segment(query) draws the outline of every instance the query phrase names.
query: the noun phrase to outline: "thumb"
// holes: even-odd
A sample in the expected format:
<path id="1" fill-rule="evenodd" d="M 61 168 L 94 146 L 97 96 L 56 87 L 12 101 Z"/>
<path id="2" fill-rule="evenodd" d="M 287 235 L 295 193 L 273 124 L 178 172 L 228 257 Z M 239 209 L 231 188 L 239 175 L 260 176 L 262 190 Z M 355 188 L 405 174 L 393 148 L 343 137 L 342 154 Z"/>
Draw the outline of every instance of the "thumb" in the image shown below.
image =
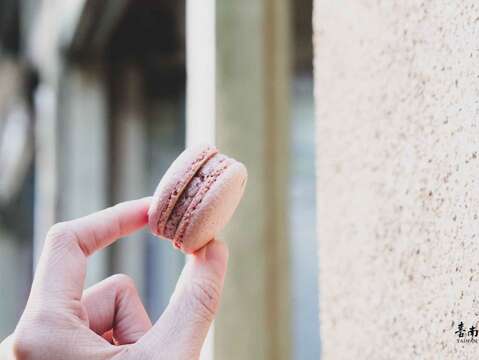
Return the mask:
<path id="1" fill-rule="evenodd" d="M 168 307 L 154 326 L 140 341 L 136 343 L 142 353 L 153 355 L 168 359 L 187 359 L 198 358 L 209 328 L 219 307 L 220 298 L 223 288 L 224 279 L 227 267 L 228 251 L 224 243 L 213 239 L 204 247 L 190 257 L 184 268 Z"/>

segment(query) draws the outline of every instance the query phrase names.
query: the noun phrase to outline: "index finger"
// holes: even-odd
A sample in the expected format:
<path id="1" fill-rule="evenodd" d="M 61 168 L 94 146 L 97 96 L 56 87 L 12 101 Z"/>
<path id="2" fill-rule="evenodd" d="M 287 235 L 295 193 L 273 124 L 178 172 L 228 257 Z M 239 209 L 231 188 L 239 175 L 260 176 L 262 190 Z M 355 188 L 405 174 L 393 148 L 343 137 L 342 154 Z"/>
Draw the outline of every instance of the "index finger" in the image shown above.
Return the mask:
<path id="1" fill-rule="evenodd" d="M 84 217 L 54 225 L 50 230 L 47 236 L 38 265 L 32 287 L 32 292 L 42 297 L 66 300 L 80 300 L 82 295 L 86 270 L 87 257 L 117 240 L 145 226 L 148 218 L 147 212 L 150 202 L 150 197 L 137 200 L 125 202 Z"/>

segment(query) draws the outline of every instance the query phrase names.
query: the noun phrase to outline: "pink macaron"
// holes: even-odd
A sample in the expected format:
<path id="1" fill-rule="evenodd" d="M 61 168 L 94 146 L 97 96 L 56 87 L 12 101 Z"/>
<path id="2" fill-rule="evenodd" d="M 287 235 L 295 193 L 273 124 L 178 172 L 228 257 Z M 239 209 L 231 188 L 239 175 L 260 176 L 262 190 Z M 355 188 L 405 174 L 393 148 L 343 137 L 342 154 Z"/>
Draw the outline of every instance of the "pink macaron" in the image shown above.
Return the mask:
<path id="1" fill-rule="evenodd" d="M 220 153 L 216 147 L 209 145 L 198 145 L 186 149 L 172 164 L 161 180 L 155 192 L 148 212 L 150 229 L 155 235 L 169 240 L 178 248 L 187 253 L 192 253 L 201 248 L 218 234 L 221 229 L 227 224 L 239 203 L 244 191 L 247 179 L 247 171 L 245 166 L 240 162 Z"/>

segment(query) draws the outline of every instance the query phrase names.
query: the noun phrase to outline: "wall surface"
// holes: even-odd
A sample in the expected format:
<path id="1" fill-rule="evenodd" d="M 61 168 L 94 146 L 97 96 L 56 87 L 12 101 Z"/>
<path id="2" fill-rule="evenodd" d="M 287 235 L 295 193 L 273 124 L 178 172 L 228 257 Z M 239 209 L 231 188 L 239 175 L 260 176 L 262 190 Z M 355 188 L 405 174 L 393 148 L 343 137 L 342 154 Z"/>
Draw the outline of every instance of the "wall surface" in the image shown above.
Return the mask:
<path id="1" fill-rule="evenodd" d="M 318 180 L 320 267 L 320 313 L 323 359 L 473 359 L 479 351 L 479 344 L 459 344 L 456 332 L 461 321 L 466 329 L 476 325 L 479 318 L 479 183 L 479 68 L 478 64 L 479 4 L 473 0 L 388 1 L 316 0 L 314 19 L 317 121 Z"/>

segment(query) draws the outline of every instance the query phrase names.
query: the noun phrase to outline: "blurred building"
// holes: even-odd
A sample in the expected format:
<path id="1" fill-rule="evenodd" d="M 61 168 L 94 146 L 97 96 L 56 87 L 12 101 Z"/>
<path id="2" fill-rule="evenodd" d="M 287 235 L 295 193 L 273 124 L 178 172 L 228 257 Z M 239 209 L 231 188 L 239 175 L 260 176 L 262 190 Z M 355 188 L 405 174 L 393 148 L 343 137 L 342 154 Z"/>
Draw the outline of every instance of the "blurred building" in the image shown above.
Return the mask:
<path id="1" fill-rule="evenodd" d="M 55 222 L 80 216 L 123 200 L 145 196 L 154 188 L 163 171 L 184 146 L 185 136 L 184 104 L 185 92 L 184 10 L 174 2 L 144 2 L 133 6 L 124 1 L 109 1 L 100 6 L 94 2 L 1 1 L 2 29 L 1 86 L 2 115 L 1 119 L 2 151 L 0 156 L 2 213 L 5 234 L 0 244 L 13 254 L 2 261 L 2 291 L 14 310 L 1 315 L 9 318 L 3 331 L 11 330 L 12 323 L 25 303 L 33 261 L 38 256 L 46 230 Z M 183 262 L 182 257 L 163 243 L 150 238 L 146 233 L 126 239 L 91 259 L 87 283 L 95 282 L 113 272 L 126 272 L 133 276 L 153 316 L 157 317 L 167 301 Z M 161 286 L 145 286 L 158 282 Z"/>
<path id="2" fill-rule="evenodd" d="M 250 174 L 247 196 L 236 217 L 223 236 L 228 240 L 232 256 L 222 310 L 205 351 L 205 358 L 214 353 L 218 359 L 304 359 L 317 358 L 319 349 L 317 310 L 316 258 L 314 235 L 314 174 L 311 20 L 311 1 L 296 2 L 263 0 L 237 3 L 206 1 L 202 3 L 178 1 L 82 0 L 0 0 L 0 338 L 12 331 L 26 301 L 34 265 L 49 227 L 56 222 L 81 216 L 121 201 L 151 194 L 162 174 L 187 143 L 206 140 L 216 142 L 224 151 L 240 158 L 247 164 Z M 133 277 L 152 319 L 156 319 L 166 305 L 185 260 L 181 254 L 144 231 L 124 239 L 88 260 L 87 286 L 116 272 L 124 272 Z"/>

